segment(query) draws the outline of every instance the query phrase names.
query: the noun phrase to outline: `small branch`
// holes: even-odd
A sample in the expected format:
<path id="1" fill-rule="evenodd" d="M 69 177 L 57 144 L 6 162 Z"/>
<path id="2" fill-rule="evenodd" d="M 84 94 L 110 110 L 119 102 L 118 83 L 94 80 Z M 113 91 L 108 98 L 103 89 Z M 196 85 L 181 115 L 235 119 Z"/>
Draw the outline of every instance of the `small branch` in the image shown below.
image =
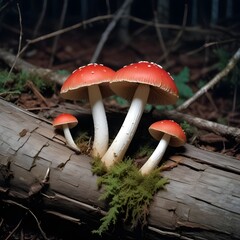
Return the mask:
<path id="1" fill-rule="evenodd" d="M 53 64 L 55 55 L 58 43 L 58 42 L 60 35 L 57 35 L 54 39 L 53 45 L 52 47 L 52 51 L 50 59 L 49 66 L 50 68 Z M 60 19 L 59 28 L 60 29 L 62 28 L 65 20 L 68 4 L 68 0 L 64 0 L 62 11 Z"/>
<path id="2" fill-rule="evenodd" d="M 35 28 L 33 34 L 34 39 L 38 34 L 38 32 L 46 14 L 47 4 L 47 0 L 44 0 L 43 3 L 43 4 L 40 16 L 39 17 Z"/>
<path id="3" fill-rule="evenodd" d="M 0 7 L 0 12 L 4 10 L 11 2 L 12 1 L 7 1 L 4 5 Z"/>
<path id="4" fill-rule="evenodd" d="M 35 74 L 45 79 L 59 84 L 61 86 L 66 79 L 67 77 L 68 76 L 59 74 L 49 69 L 38 67 L 25 61 L 18 57 L 18 58 L 14 55 L 9 52 L 5 51 L 5 50 L 0 48 L 0 59 L 2 59 L 6 64 L 10 66 L 14 66 L 15 69 L 21 71 L 23 70 L 28 73 Z"/>
<path id="5" fill-rule="evenodd" d="M 19 24 L 20 28 L 19 39 L 18 50 L 17 54 L 15 58 L 8 74 L 8 78 L 12 72 L 12 70 L 13 70 L 18 58 L 19 58 L 21 52 L 22 38 L 23 33 L 22 26 L 22 22 L 21 11 L 18 3 L 17 2 L 17 6 L 19 17 Z"/>
<path id="6" fill-rule="evenodd" d="M 181 28 L 173 42 L 172 47 L 173 48 L 174 48 L 174 44 L 175 46 L 183 34 L 185 30 L 187 21 L 188 11 L 188 5 L 186 4 L 185 3 L 184 12 L 182 26 L 182 28 Z"/>
<path id="7" fill-rule="evenodd" d="M 28 80 L 26 84 L 28 88 L 29 87 L 30 88 L 39 101 L 44 103 L 48 108 L 49 106 L 49 105 L 47 101 L 44 97 L 39 91 L 32 81 Z"/>
<path id="8" fill-rule="evenodd" d="M 220 45 L 226 44 L 238 41 L 238 39 L 236 38 L 232 38 L 234 39 L 230 39 L 219 41 L 209 42 L 202 45 L 202 46 L 187 53 L 184 53 L 188 56 L 196 54 L 199 52 L 200 52 L 206 49 L 207 48 L 217 45 L 219 46 Z"/>
<path id="9" fill-rule="evenodd" d="M 164 111 L 160 112 L 156 110 L 153 111 L 154 116 L 161 117 L 165 117 L 170 118 L 177 121 L 185 121 L 194 126 L 200 129 L 206 130 L 210 132 L 213 132 L 217 134 L 225 137 L 229 137 L 233 138 L 238 142 L 240 142 L 240 129 L 238 128 L 226 126 L 221 124 L 210 121 L 200 118 L 196 117 L 173 110 L 169 111 Z"/>
<path id="10" fill-rule="evenodd" d="M 5 239 L 6 240 L 10 239 L 12 236 L 14 234 L 21 224 L 23 220 L 23 217 L 15 227 L 9 234 Z"/>
<path id="11" fill-rule="evenodd" d="M 186 28 L 186 25 L 188 13 L 188 7 L 186 3 L 185 5 L 183 19 L 182 25 L 179 32 L 178 33 L 172 43 L 168 50 L 164 52 L 163 56 L 157 61 L 161 62 L 165 59 L 167 59 L 168 55 L 177 47 L 177 43 L 182 36 Z M 159 28 L 158 26 L 157 28 Z"/>
<path id="12" fill-rule="evenodd" d="M 215 85 L 223 78 L 228 75 L 228 74 L 236 65 L 240 58 L 240 47 L 230 60 L 226 67 L 220 72 L 209 82 L 205 86 L 195 93 L 193 97 L 190 98 L 177 108 L 178 112 L 187 108 L 197 99 L 205 93 L 211 88 Z"/>
<path id="13" fill-rule="evenodd" d="M 23 205 L 12 200 L 2 200 L 2 201 L 12 205 L 15 205 L 28 211 L 32 216 L 36 222 L 39 230 L 41 234 L 44 239 L 48 240 L 48 239 L 45 233 L 42 229 L 40 225 L 40 223 L 34 213 L 28 208 Z"/>
<path id="14" fill-rule="evenodd" d="M 118 11 L 114 16 L 112 20 L 105 30 L 101 37 L 101 38 L 91 59 L 91 62 L 96 62 L 104 45 L 107 40 L 110 33 L 114 28 L 119 19 L 121 18 L 127 8 L 132 2 L 134 0 L 125 0 L 121 7 Z"/>
<path id="15" fill-rule="evenodd" d="M 90 19 L 86 20 L 76 24 L 69 27 L 64 28 L 60 30 L 47 34 L 46 34 L 34 39 L 27 40 L 27 42 L 26 46 L 51 38 L 56 36 L 59 35 L 63 34 L 86 25 L 102 20 L 107 20 L 113 17 L 113 15 L 103 15 L 105 16 L 100 16 L 94 17 Z"/>
<path id="16" fill-rule="evenodd" d="M 49 39 L 58 35 L 60 35 L 89 24 L 100 21 L 101 20 L 107 20 L 116 17 L 116 16 L 109 14 L 110 15 L 97 16 L 73 25 L 51 33 L 43 35 L 37 38 L 32 39 L 28 39 L 27 42 L 19 54 L 19 56 L 27 49 L 29 45 L 48 39 Z M 141 24 L 145 25 L 147 27 L 157 27 L 166 29 L 177 30 L 182 30 L 183 28 L 184 27 L 178 25 L 168 24 L 155 23 L 152 21 L 148 21 L 128 15 L 129 16 L 126 16 L 122 14 L 121 18 L 128 18 L 132 21 Z M 204 34 L 215 34 L 219 33 L 219 31 L 215 29 L 204 29 L 197 27 L 185 27 L 184 30 L 188 32 L 196 32 Z M 6 24 L 2 23 L 2 26 L 6 28 L 11 28 L 11 26 L 7 26 Z M 239 36 L 236 32 L 235 36 L 236 38 Z M 12 31 L 16 32 L 16 31 L 12 29 Z"/>
<path id="17" fill-rule="evenodd" d="M 168 53 L 164 40 L 162 35 L 161 28 L 159 27 L 155 27 L 157 35 L 158 40 L 160 45 L 163 52 L 163 55 L 166 56 L 168 55 Z M 158 17 L 157 12 L 154 12 L 154 21 L 157 25 L 158 21 Z"/>

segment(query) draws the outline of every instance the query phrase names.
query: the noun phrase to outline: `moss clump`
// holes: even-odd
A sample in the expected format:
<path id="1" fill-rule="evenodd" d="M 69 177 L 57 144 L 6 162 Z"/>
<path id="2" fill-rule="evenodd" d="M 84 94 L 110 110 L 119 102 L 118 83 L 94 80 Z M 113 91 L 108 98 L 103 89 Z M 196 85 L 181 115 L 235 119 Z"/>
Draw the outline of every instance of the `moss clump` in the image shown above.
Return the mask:
<path id="1" fill-rule="evenodd" d="M 127 160 L 117 163 L 107 172 L 99 161 L 100 160 L 95 160 L 93 167 L 93 172 L 103 174 L 98 179 L 99 187 L 104 186 L 104 191 L 99 200 L 107 200 L 109 203 L 109 210 L 106 215 L 101 220 L 101 225 L 98 230 L 92 231 L 100 235 L 104 232 L 108 230 L 110 226 L 115 224 L 120 217 L 127 223 L 134 227 L 139 223 L 145 225 L 148 212 L 148 208 L 152 200 L 155 193 L 160 189 L 164 188 L 164 185 L 168 183 L 168 180 L 160 175 L 160 170 L 156 169 L 146 176 L 142 176 L 137 167 L 133 163 L 131 159 L 127 159 Z"/>
<path id="2" fill-rule="evenodd" d="M 102 159 L 96 157 L 96 158 L 93 159 L 92 164 L 92 172 L 97 175 L 100 176 L 102 176 L 106 174 L 107 172 L 107 170 L 104 163 L 100 160 Z M 99 187 L 100 187 L 100 185 L 102 184 L 98 183 Z M 100 182 L 100 177 L 99 180 Z"/>

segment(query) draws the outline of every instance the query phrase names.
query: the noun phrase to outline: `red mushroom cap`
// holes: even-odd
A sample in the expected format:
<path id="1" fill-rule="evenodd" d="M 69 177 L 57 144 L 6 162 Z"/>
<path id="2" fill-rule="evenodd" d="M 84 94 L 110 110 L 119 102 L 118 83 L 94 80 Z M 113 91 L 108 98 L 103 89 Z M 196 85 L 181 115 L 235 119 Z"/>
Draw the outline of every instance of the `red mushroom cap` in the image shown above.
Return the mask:
<path id="1" fill-rule="evenodd" d="M 112 92 L 109 87 L 109 81 L 113 79 L 112 78 L 115 73 L 115 71 L 110 68 L 103 65 L 101 64 L 91 63 L 87 65 L 80 67 L 74 71 L 73 72 L 66 80 L 62 86 L 60 93 L 63 98 L 68 99 L 74 100 L 83 99 L 88 99 L 88 87 L 96 84 L 99 85 L 103 97 L 111 96 Z"/>
<path id="2" fill-rule="evenodd" d="M 164 133 L 171 135 L 170 141 L 169 144 L 170 146 L 177 147 L 184 145 L 186 141 L 186 136 L 183 130 L 179 124 L 171 120 L 162 120 L 164 121 L 159 121 L 152 124 L 149 128 L 149 132 L 152 136 L 154 138 L 159 141 L 162 137 Z"/>
<path id="3" fill-rule="evenodd" d="M 145 61 L 141 61 L 137 63 L 133 63 L 118 70 L 114 76 L 113 80 L 110 85 L 111 89 L 118 95 L 126 99 L 131 100 L 139 83 L 144 84 L 150 85 L 150 91 L 148 99 L 148 103 L 153 104 L 173 104 L 177 101 L 178 97 L 178 90 L 175 84 L 173 79 L 168 72 L 165 71 L 161 66 L 151 62 Z"/>
<path id="4" fill-rule="evenodd" d="M 68 127 L 71 128 L 75 127 L 78 123 L 78 121 L 76 117 L 70 114 L 66 113 L 63 113 L 59 115 L 54 119 L 53 123 L 52 123 L 55 128 L 61 128 L 63 124 L 68 124 Z"/>

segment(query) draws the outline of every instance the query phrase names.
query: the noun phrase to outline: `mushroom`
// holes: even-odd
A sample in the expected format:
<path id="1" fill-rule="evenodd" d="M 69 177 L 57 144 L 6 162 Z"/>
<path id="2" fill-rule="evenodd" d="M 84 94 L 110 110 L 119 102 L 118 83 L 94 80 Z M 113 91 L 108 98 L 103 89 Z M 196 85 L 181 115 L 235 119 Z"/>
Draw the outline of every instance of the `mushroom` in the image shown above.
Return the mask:
<path id="1" fill-rule="evenodd" d="M 140 171 L 142 175 L 146 175 L 148 174 L 158 165 L 162 158 L 165 152 L 168 145 L 175 147 L 179 147 L 185 144 L 186 140 L 186 136 L 183 130 L 179 124 L 171 120 L 164 120 L 153 123 L 149 128 L 149 132 L 153 137 L 154 138 L 159 141 L 159 143 L 154 151 L 145 164 L 141 167 Z"/>
<path id="2" fill-rule="evenodd" d="M 136 63 L 133 63 L 118 70 L 114 76 L 113 80 L 110 84 L 111 89 L 117 94 L 122 97 L 132 101 L 130 107 L 123 123 L 117 135 L 108 149 L 102 158 L 102 160 L 108 169 L 116 162 L 122 160 L 135 133 L 147 102 L 151 104 L 174 104 L 178 98 L 178 91 L 173 79 L 168 72 L 167 72 L 160 66 L 155 63 L 144 61 Z"/>
<path id="3" fill-rule="evenodd" d="M 75 70 L 67 79 L 62 86 L 60 93 L 63 98 L 72 100 L 89 99 L 90 104 L 93 118 L 94 128 L 94 138 L 91 155 L 94 157 L 102 157 L 107 150 L 108 147 L 109 137 L 108 125 L 105 111 L 104 106 L 102 101 L 102 97 L 106 97 L 111 96 L 112 92 L 109 87 L 109 82 L 112 78 L 115 72 L 115 71 L 101 64 L 91 63 Z"/>
<path id="4" fill-rule="evenodd" d="M 69 129 L 74 127 L 78 124 L 78 120 L 72 115 L 67 113 L 63 113 L 59 115 L 58 115 L 54 120 L 52 124 L 54 125 L 52 126 L 58 129 L 63 129 L 64 135 L 66 140 L 69 145 L 70 146 L 75 150 L 79 152 L 80 150 L 76 144 L 75 143 L 72 137 L 71 133 Z"/>

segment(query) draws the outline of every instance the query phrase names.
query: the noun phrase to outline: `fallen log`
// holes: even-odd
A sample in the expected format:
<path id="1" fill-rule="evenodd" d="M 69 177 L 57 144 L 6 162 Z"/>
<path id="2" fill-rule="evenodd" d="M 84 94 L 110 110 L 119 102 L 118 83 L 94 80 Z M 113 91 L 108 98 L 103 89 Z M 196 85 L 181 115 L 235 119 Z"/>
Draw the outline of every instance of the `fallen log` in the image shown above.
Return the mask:
<path id="1" fill-rule="evenodd" d="M 107 211 L 106 203 L 98 200 L 101 193 L 96 184 L 97 177 L 91 173 L 91 157 L 81 154 L 77 154 L 66 146 L 64 138 L 55 132 L 47 120 L 42 119 L 0 99 L 0 202 L 11 202 L 20 203 L 30 208 L 34 200 L 41 203 L 38 207 L 43 211 L 60 217 L 73 222 L 86 222 L 95 228 L 100 225 L 99 220 Z M 166 154 L 167 163 L 178 163 L 177 167 L 163 172 L 164 176 L 168 177 L 170 182 L 163 191 L 159 191 L 154 198 L 149 210 L 148 225 L 143 229 L 142 236 L 146 239 L 225 239 L 240 239 L 239 227 L 240 223 L 240 163 L 237 159 L 217 153 L 208 152 L 187 144 L 177 152 L 172 149 Z M 125 228 L 126 236 L 133 239 L 132 230 Z"/>

